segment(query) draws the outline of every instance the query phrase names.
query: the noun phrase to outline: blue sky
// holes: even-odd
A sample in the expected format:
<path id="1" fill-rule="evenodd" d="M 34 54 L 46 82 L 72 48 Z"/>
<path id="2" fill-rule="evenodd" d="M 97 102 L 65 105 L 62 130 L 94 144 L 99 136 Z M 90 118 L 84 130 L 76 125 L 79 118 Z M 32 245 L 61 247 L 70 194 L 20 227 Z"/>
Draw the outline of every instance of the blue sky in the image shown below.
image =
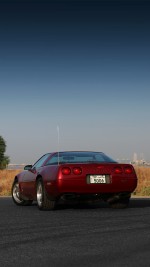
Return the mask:
<path id="1" fill-rule="evenodd" d="M 32 163 L 45 152 L 58 150 L 57 137 L 57 125 L 59 125 L 60 133 L 60 150 L 91 150 L 102 151 L 114 158 L 132 158 L 135 151 L 139 156 L 143 152 L 145 159 L 150 160 L 149 142 L 150 138 L 150 126 L 149 122 L 150 112 L 150 20 L 150 1 L 144 1 L 64 1 L 33 0 L 11 1 L 0 1 L 0 122 L 0 135 L 7 141 L 7 149 L 6 154 L 10 156 L 11 163 Z"/>

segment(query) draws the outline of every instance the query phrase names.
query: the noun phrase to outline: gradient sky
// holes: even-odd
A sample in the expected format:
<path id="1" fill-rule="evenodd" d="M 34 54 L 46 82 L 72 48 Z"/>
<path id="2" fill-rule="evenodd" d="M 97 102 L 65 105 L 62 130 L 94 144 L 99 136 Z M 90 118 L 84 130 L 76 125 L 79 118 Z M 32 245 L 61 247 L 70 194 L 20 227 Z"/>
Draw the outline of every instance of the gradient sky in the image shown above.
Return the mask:
<path id="1" fill-rule="evenodd" d="M 139 157 L 143 153 L 145 160 L 150 160 L 150 71 L 150 1 L 107 1 L 71 1 L 22 0 L 14 1 L 0 1 L 0 134 L 5 140 L 7 144 L 6 154 L 10 157 L 12 163 L 34 163 L 43 153 L 58 150 L 58 136 L 57 125 L 59 125 L 59 150 L 87 150 L 102 151 L 115 159 L 127 158 L 132 159 L 135 151 Z"/>

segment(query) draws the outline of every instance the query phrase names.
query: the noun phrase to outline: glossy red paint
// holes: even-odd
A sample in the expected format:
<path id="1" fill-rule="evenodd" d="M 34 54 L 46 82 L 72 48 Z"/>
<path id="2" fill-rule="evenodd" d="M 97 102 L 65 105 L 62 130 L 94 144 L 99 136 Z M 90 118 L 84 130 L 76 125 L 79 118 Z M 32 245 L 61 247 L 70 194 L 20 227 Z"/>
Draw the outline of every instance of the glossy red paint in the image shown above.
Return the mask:
<path id="1" fill-rule="evenodd" d="M 30 200 L 37 200 L 37 185 L 38 181 L 41 181 L 48 199 L 55 201 L 60 199 L 66 197 L 71 194 L 75 197 L 85 197 L 92 198 L 97 196 L 103 199 L 109 199 L 114 196 L 130 195 L 135 189 L 137 185 L 137 177 L 134 169 L 131 164 L 120 164 L 114 161 L 110 162 L 88 162 L 84 163 L 78 162 L 72 163 L 68 161 L 73 159 L 72 153 L 67 157 L 64 151 L 63 157 L 66 162 L 55 162 L 56 157 L 56 153 L 53 153 L 45 155 L 45 160 L 42 161 L 43 157 L 38 161 L 34 165 L 27 170 L 20 173 L 16 176 L 14 181 L 18 181 L 19 187 L 19 195 L 21 199 L 25 201 Z M 77 152 L 79 156 L 81 152 Z"/>
<path id="2" fill-rule="evenodd" d="M 58 183 L 59 191 L 62 193 L 66 192 L 66 188 L 69 193 L 71 192 L 82 193 L 88 193 L 86 194 L 95 193 L 100 194 L 102 193 L 125 192 L 133 192 L 137 185 L 137 178 L 135 172 L 132 167 L 132 173 L 127 173 L 123 172 L 123 169 L 128 167 L 129 169 L 129 165 L 122 165 L 119 169 L 120 170 L 121 168 L 121 172 L 118 172 L 118 167 L 113 165 L 115 164 L 109 164 L 103 165 L 103 163 L 100 169 L 97 165 L 98 164 L 89 164 L 91 165 L 82 164 L 80 167 L 78 164 L 78 168 L 82 168 L 82 173 L 78 176 L 73 173 L 73 171 L 71 172 L 71 176 L 66 175 L 62 175 L 60 174 L 58 178 Z M 110 179 L 108 183 L 103 184 L 103 183 L 96 184 L 92 184 L 88 183 L 87 178 L 89 174 L 92 175 L 109 175 Z M 70 169 L 73 170 L 74 167 L 73 165 L 69 165 Z M 127 181 L 126 183 L 124 182 Z"/>

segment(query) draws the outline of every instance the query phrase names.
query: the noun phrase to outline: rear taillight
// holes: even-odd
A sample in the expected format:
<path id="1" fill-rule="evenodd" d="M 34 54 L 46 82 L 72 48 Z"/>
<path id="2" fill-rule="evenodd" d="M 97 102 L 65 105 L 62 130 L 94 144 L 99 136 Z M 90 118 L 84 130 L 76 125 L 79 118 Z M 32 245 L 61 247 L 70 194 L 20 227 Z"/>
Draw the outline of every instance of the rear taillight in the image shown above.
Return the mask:
<path id="1" fill-rule="evenodd" d="M 65 168 L 61 168 L 63 169 L 61 170 L 63 175 L 69 175 L 71 173 L 71 169 L 68 167 L 64 167 Z"/>
<path id="2" fill-rule="evenodd" d="M 126 174 L 131 174 L 133 172 L 131 167 L 126 167 L 125 166 L 124 171 Z"/>
<path id="3" fill-rule="evenodd" d="M 122 172 L 122 168 L 120 167 L 115 167 L 114 172 L 117 174 L 121 174 Z"/>
<path id="4" fill-rule="evenodd" d="M 132 167 L 128 166 L 124 166 L 126 167 L 122 166 L 122 168 L 118 166 L 119 167 L 115 167 L 114 170 L 114 172 L 117 174 L 122 174 L 123 173 L 128 174 L 132 174 L 133 172 Z"/>
<path id="5" fill-rule="evenodd" d="M 82 173 L 82 169 L 80 167 L 77 167 L 73 168 L 73 173 L 76 175 L 80 175 Z"/>

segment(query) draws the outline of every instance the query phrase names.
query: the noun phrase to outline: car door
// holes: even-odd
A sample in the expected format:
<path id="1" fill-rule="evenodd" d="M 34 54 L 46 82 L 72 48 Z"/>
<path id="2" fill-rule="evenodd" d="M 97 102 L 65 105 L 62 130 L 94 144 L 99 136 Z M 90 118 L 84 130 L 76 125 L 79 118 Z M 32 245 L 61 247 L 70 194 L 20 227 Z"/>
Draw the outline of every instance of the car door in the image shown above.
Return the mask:
<path id="1" fill-rule="evenodd" d="M 50 153 L 48 153 L 41 157 L 31 168 L 26 171 L 25 172 L 20 182 L 21 190 L 23 194 L 24 195 L 28 197 L 34 198 L 36 194 L 36 178 L 37 176 L 40 172 L 43 167 L 44 163 L 48 158 L 50 155 Z"/>

